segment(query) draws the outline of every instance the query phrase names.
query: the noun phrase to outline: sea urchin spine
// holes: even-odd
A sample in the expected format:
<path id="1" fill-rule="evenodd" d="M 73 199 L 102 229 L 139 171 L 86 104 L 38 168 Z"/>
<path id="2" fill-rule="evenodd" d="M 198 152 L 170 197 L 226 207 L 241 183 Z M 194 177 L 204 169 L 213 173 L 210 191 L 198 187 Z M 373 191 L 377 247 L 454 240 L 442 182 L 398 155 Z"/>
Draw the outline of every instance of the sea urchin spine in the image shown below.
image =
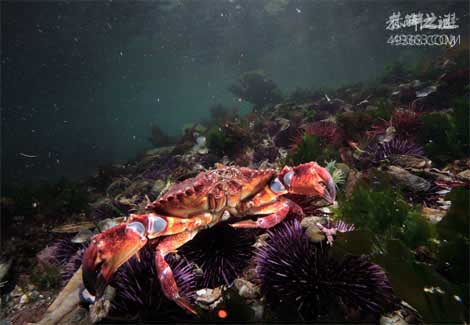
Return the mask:
<path id="1" fill-rule="evenodd" d="M 366 257 L 348 257 L 343 260 L 337 260 L 329 255 L 329 246 L 322 243 L 316 244 L 310 241 L 298 221 L 294 220 L 283 224 L 268 232 L 268 238 L 265 244 L 256 253 L 257 272 L 261 282 L 261 291 L 264 296 L 269 307 L 282 319 L 288 318 L 292 320 L 293 314 L 303 320 L 312 320 L 327 313 L 333 302 L 335 302 L 354 310 L 358 310 L 363 316 L 368 315 L 379 316 L 387 305 L 392 301 L 393 295 L 391 287 L 382 268 L 368 261 Z"/>

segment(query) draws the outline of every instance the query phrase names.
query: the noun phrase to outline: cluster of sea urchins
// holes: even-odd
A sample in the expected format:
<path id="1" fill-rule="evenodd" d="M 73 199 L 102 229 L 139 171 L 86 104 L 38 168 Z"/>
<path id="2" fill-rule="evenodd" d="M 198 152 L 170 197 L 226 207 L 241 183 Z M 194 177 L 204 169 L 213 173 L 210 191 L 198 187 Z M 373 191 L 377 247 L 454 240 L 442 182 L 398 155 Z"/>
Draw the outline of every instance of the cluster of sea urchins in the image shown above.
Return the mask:
<path id="1" fill-rule="evenodd" d="M 368 316 L 379 316 L 392 301 L 393 295 L 390 284 L 382 268 L 368 261 L 366 257 L 348 257 L 343 260 L 339 260 L 332 257 L 329 251 L 329 246 L 323 242 L 318 244 L 311 242 L 298 221 L 294 220 L 282 224 L 269 231 L 266 243 L 256 252 L 257 272 L 261 282 L 261 291 L 269 308 L 276 314 L 279 319 L 288 320 L 298 319 L 307 320 L 313 320 L 328 313 L 330 309 L 335 303 L 349 311 L 354 311 L 363 317 Z"/>

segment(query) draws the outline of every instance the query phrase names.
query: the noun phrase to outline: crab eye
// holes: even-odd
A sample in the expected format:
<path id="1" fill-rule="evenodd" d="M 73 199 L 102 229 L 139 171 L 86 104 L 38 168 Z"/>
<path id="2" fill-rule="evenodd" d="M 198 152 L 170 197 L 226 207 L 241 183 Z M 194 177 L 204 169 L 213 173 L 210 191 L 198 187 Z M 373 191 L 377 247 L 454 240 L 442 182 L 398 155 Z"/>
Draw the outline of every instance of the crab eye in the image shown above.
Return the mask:
<path id="1" fill-rule="evenodd" d="M 148 230 L 149 228 L 149 233 L 159 233 L 165 230 L 167 226 L 167 221 L 161 217 L 156 215 L 152 215 L 149 217 Z"/>
<path id="2" fill-rule="evenodd" d="M 286 190 L 284 186 L 277 177 L 271 182 L 270 187 L 270 188 L 274 193 L 278 193 L 283 192 Z"/>
<path id="3" fill-rule="evenodd" d="M 284 184 L 289 187 L 291 185 L 292 179 L 294 175 L 294 171 L 290 171 L 288 172 L 284 175 L 283 180 Z"/>
<path id="4" fill-rule="evenodd" d="M 130 230 L 136 233 L 142 237 L 146 236 L 145 235 L 145 228 L 143 224 L 139 222 L 132 222 L 127 225 L 126 230 Z"/>

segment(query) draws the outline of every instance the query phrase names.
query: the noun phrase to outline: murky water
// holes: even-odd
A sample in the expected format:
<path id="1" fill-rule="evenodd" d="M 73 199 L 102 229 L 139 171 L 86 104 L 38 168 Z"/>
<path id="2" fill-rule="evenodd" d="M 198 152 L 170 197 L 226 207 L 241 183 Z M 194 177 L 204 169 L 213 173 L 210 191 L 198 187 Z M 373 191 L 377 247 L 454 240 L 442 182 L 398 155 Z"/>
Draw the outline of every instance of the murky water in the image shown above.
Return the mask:
<path id="1" fill-rule="evenodd" d="M 160 1 L 126 1 L 72 2 L 68 1 L 2 2 L 2 104 L 2 252 L 0 267 L 1 317 L 16 324 L 42 320 L 46 324 L 59 322 L 192 321 L 274 321 L 452 323 L 468 322 L 468 192 L 470 185 L 469 122 L 469 4 L 465 1 L 390 1 L 385 3 L 368 1 L 242 0 Z M 174 276 L 161 276 L 168 265 Z"/>

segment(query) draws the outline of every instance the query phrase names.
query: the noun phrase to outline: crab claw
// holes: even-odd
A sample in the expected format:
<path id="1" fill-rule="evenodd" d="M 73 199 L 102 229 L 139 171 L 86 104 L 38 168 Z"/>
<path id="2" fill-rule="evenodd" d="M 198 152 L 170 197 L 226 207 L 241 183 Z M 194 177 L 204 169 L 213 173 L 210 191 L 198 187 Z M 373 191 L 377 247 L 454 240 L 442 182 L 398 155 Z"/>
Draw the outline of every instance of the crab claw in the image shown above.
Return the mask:
<path id="1" fill-rule="evenodd" d="M 114 272 L 123 264 L 143 247 L 147 243 L 147 239 L 145 235 L 145 228 L 141 222 L 132 222 L 131 223 L 118 225 L 107 230 L 102 233 L 95 236 L 83 256 L 83 281 L 86 289 L 92 294 L 101 297 Z"/>
<path id="2" fill-rule="evenodd" d="M 285 166 L 279 174 L 279 179 L 289 193 L 310 196 L 318 196 L 322 198 L 327 202 L 331 204 L 334 203 L 336 196 L 336 188 L 332 177 L 326 169 L 320 166 L 315 162 L 311 162 L 292 167 Z"/>

